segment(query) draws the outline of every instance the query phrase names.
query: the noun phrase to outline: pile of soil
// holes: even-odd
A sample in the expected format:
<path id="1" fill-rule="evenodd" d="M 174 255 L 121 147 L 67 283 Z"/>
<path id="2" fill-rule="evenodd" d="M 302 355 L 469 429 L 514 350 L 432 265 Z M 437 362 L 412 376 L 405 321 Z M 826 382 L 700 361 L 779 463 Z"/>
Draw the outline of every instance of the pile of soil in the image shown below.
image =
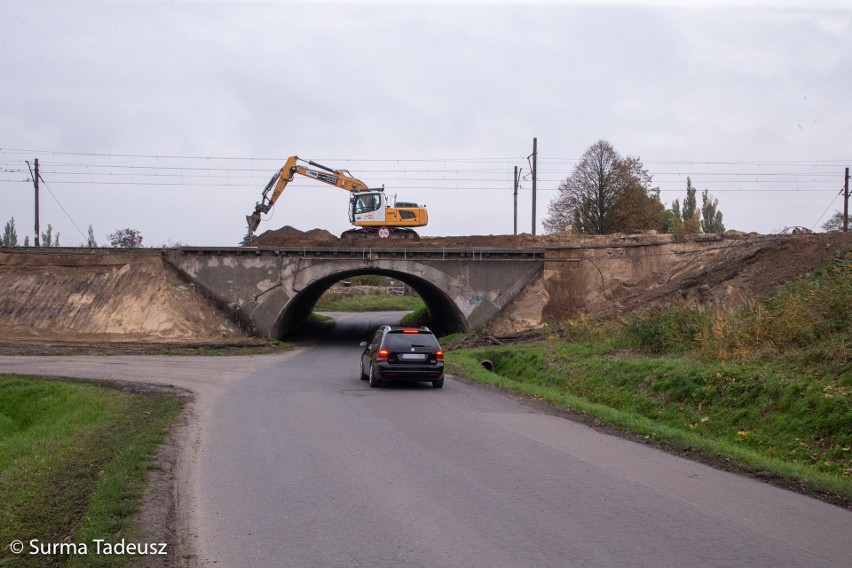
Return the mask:
<path id="1" fill-rule="evenodd" d="M 422 237 L 416 240 L 404 239 L 389 239 L 365 238 L 345 239 L 337 237 L 326 230 L 314 229 L 304 232 L 291 226 L 286 226 L 279 229 L 266 231 L 253 240 L 248 246 L 252 247 L 281 248 L 295 247 L 297 248 L 315 246 L 354 248 L 372 247 L 391 248 L 468 248 L 537 247 L 557 245 L 564 242 L 578 242 L 581 237 L 561 235 L 534 236 L 529 234 L 515 235 L 478 235 L 472 236 Z"/>
<path id="2" fill-rule="evenodd" d="M 306 232 L 300 230 L 290 226 L 286 226 L 276 230 L 270 230 L 265 232 L 253 240 L 248 246 L 255 247 L 284 247 L 293 245 L 296 246 L 337 246 L 342 240 L 325 230 L 316 228 Z"/>
<path id="3" fill-rule="evenodd" d="M 252 344 L 258 342 L 245 333 L 165 264 L 157 250 L 133 254 L 98 251 L 89 255 L 0 251 L 0 288 L 5 292 L 0 298 L 0 352 L 17 354 L 24 352 L 20 346 L 47 346 L 70 342 L 88 345 L 100 345 L 104 343 L 151 343 L 179 345 L 215 344 Z"/>

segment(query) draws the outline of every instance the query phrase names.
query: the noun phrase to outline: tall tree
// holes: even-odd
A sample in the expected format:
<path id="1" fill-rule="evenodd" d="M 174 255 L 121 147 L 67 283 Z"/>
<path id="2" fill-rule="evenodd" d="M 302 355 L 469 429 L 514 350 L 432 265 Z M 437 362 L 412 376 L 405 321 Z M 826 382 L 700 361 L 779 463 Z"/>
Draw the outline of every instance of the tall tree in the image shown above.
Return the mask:
<path id="1" fill-rule="evenodd" d="M 662 209 L 658 209 L 654 203 L 653 190 L 649 189 L 650 178 L 638 158 L 622 158 L 608 141 L 600 140 L 587 149 L 569 177 L 559 184 L 559 195 L 549 204 L 548 216 L 544 221 L 544 228 L 549 232 L 569 231 L 586 234 L 605 234 L 632 228 L 640 229 L 662 228 Z"/>
<path id="2" fill-rule="evenodd" d="M 52 225 L 49 223 L 46 232 L 41 232 L 41 247 L 60 247 L 59 237 L 59 233 L 58 231 L 54 237 L 53 234 Z"/>
<path id="3" fill-rule="evenodd" d="M 696 190 L 692 185 L 690 177 L 687 177 L 687 195 L 683 203 L 682 210 L 682 232 L 689 234 L 695 234 L 701 231 L 699 212 L 697 204 L 696 194 Z"/>
<path id="4" fill-rule="evenodd" d="M 14 217 L 12 217 L 6 224 L 2 238 L 1 245 L 7 247 L 18 247 L 18 238 L 15 226 Z"/>
<path id="5" fill-rule="evenodd" d="M 107 239 L 110 243 L 111 247 L 116 248 L 141 248 L 143 239 L 141 233 L 137 230 L 129 228 L 124 228 L 107 235 Z"/>
<path id="6" fill-rule="evenodd" d="M 720 210 L 718 212 L 718 200 L 710 198 L 709 190 L 705 189 L 702 193 L 701 219 L 700 224 L 702 231 L 707 234 L 721 234 L 725 232 L 725 228 L 722 220 L 723 216 Z"/>
<path id="7" fill-rule="evenodd" d="M 97 248 L 98 246 L 97 242 L 95 238 L 93 229 L 92 225 L 89 225 L 88 230 L 88 237 L 86 246 L 89 248 Z"/>

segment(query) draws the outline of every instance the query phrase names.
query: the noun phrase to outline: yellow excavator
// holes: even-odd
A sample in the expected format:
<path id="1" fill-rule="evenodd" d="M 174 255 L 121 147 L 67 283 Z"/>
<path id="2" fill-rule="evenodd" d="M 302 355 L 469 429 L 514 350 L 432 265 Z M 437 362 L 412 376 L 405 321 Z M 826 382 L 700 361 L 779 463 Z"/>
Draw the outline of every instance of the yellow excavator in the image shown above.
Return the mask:
<path id="1" fill-rule="evenodd" d="M 374 238 L 419 239 L 419 235 L 410 228 L 428 225 L 428 217 L 426 207 L 415 203 L 397 202 L 395 196 L 389 200 L 384 191 L 384 187 L 371 189 L 363 182 L 355 178 L 346 170 L 334 170 L 315 162 L 302 160 L 296 156 L 291 156 L 280 170 L 275 173 L 263 191 L 261 202 L 257 203 L 254 212 L 246 217 L 249 228 L 254 232 L 260 224 L 262 213 L 267 213 L 276 202 L 287 185 L 298 174 L 332 185 L 351 192 L 349 211 L 350 223 L 359 228 L 346 231 L 341 235 L 344 239 L 360 238 Z M 320 169 L 312 169 L 302 164 L 308 165 Z"/>

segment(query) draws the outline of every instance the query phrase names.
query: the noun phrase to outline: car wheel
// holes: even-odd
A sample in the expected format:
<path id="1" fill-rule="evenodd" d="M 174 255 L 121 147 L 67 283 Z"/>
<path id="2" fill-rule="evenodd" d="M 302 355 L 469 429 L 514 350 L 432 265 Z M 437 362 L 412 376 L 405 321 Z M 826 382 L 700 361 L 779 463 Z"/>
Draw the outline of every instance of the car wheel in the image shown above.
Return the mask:
<path id="1" fill-rule="evenodd" d="M 368 378 L 370 388 L 376 388 L 380 386 L 380 380 L 376 376 L 376 372 L 374 371 L 374 367 L 371 362 Z"/>
<path id="2" fill-rule="evenodd" d="M 363 361 L 359 362 L 360 380 L 364 381 L 368 380 L 368 375 L 364 373 L 363 368 Z"/>
<path id="3" fill-rule="evenodd" d="M 441 377 L 440 379 L 432 381 L 432 386 L 437 389 L 442 388 L 444 384 L 444 377 Z"/>

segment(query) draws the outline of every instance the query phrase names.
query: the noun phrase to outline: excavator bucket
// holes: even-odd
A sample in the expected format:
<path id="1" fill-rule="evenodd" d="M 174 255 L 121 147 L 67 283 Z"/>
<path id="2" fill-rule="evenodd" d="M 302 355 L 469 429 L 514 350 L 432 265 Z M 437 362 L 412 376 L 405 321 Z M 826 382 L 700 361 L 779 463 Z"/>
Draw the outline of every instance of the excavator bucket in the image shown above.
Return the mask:
<path id="1" fill-rule="evenodd" d="M 251 232 L 255 232 L 261 221 L 260 214 L 256 212 L 252 214 L 245 217 L 249 228 Z"/>

